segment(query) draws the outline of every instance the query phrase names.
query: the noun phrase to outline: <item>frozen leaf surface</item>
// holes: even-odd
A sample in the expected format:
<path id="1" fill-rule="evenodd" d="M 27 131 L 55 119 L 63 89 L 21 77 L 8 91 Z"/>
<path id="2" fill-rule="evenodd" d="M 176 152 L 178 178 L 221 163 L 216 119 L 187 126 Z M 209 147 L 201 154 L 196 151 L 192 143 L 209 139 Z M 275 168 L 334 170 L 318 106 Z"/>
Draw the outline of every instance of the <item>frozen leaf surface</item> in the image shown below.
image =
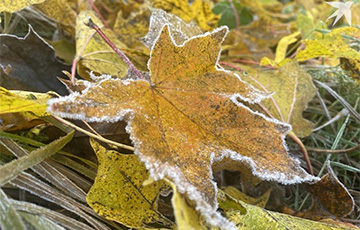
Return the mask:
<path id="1" fill-rule="evenodd" d="M 254 174 L 265 180 L 274 180 L 285 184 L 309 181 L 315 179 L 301 168 L 298 163 L 287 154 L 283 136 L 290 130 L 287 125 L 267 118 L 262 114 L 252 111 L 239 101 L 254 103 L 267 96 L 244 82 L 235 74 L 216 67 L 222 41 L 227 31 L 224 27 L 186 41 L 183 46 L 175 45 L 169 33 L 169 28 L 165 25 L 151 52 L 151 57 L 148 64 L 151 80 L 125 80 L 102 77 L 93 83 L 87 83 L 87 88 L 80 93 L 73 93 L 69 96 L 49 101 L 49 110 L 58 115 L 69 118 L 84 119 L 88 121 L 108 121 L 113 122 L 125 118 L 128 123 L 127 129 L 134 144 L 136 154 L 144 162 L 152 177 L 157 180 L 165 177 L 173 182 L 181 193 L 187 193 L 188 197 L 195 202 L 197 210 L 204 215 L 209 223 L 216 225 L 230 226 L 230 223 L 217 212 L 216 186 L 212 179 L 211 165 L 217 164 L 217 168 L 226 167 L 228 163 L 233 165 L 242 162 L 249 164 Z"/>
<path id="2" fill-rule="evenodd" d="M 175 43 L 179 45 L 183 44 L 184 42 L 192 37 L 202 34 L 201 29 L 194 23 L 186 23 L 180 18 L 172 14 L 170 14 L 163 10 L 159 9 L 151 9 L 150 27 L 148 33 L 142 40 L 144 44 L 150 49 L 152 48 L 160 33 L 163 26 L 167 24 L 170 30 L 172 38 L 173 38 Z"/>

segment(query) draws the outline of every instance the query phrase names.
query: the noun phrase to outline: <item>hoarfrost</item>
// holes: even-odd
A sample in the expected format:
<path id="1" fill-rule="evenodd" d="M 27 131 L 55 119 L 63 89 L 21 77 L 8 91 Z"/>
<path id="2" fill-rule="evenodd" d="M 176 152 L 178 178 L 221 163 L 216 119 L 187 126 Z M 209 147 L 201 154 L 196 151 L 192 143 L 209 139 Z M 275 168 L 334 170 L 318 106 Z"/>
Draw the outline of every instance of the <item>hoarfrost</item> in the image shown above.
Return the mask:
<path id="1" fill-rule="evenodd" d="M 149 30 L 148 34 L 142 39 L 143 44 L 150 49 L 152 48 L 156 41 L 164 25 L 168 24 L 173 38 L 175 42 L 175 44 L 180 45 L 187 40 L 194 36 L 202 34 L 201 30 L 194 22 L 186 23 L 183 20 L 176 16 L 168 13 L 163 10 L 159 9 L 151 8 L 151 14 Z"/>
<path id="2" fill-rule="evenodd" d="M 57 115 L 69 118 L 80 119 L 88 121 L 102 121 L 113 122 L 124 119 L 127 121 L 126 132 L 130 134 L 130 138 L 134 145 L 134 152 L 145 165 L 154 180 L 159 180 L 165 177 L 173 181 L 181 193 L 186 193 L 189 198 L 196 203 L 196 208 L 205 218 L 209 224 L 225 229 L 236 229 L 235 225 L 217 212 L 218 206 L 216 202 L 214 206 L 207 203 L 202 193 L 192 184 L 187 180 L 179 167 L 171 165 L 167 162 L 162 162 L 154 157 L 146 156 L 146 153 L 140 153 L 141 145 L 145 144 L 133 133 L 132 122 L 135 115 L 133 110 L 129 109 L 124 109 L 118 115 L 111 117 L 107 116 L 95 117 L 86 117 L 84 113 L 73 114 L 73 113 L 51 111 Z M 186 34 L 186 30 L 194 30 L 193 27 L 186 24 L 175 16 L 168 14 L 161 10 L 152 9 L 153 14 L 150 21 L 150 33 L 144 38 L 146 45 L 153 48 L 164 26 L 168 25 L 171 33 L 170 37 L 175 45 L 178 47 L 184 46 L 187 42 L 195 38 L 207 36 L 220 30 L 224 29 L 224 27 L 219 28 L 210 33 L 200 34 L 202 33 Z M 298 175 L 288 175 L 281 172 L 270 172 L 266 169 L 256 164 L 250 157 L 241 155 L 241 154 L 230 149 L 222 149 L 221 151 L 210 155 L 210 164 L 207 169 L 212 176 L 212 171 L 211 167 L 213 163 L 220 161 L 226 157 L 234 161 L 247 163 L 252 169 L 253 174 L 265 180 L 276 181 L 285 184 L 291 184 L 318 180 L 318 178 L 308 174 L 298 166 L 299 170 Z M 257 103 L 270 95 L 252 88 L 251 93 L 247 95 L 235 94 L 231 96 L 225 95 L 234 103 L 238 106 L 246 109 L 255 115 L 260 117 L 279 126 L 277 131 L 282 134 L 283 146 L 287 150 L 285 142 L 285 134 L 291 130 L 291 125 L 267 117 L 263 114 L 249 109 L 237 99 L 251 103 Z M 53 104 L 66 101 L 69 102 L 74 102 L 79 93 L 75 92 L 68 96 L 56 99 L 49 100 L 49 108 L 50 112 Z M 100 77 L 95 77 L 96 82 L 87 84 L 85 90 L 81 93 L 86 93 L 92 86 L 100 84 L 102 81 L 109 80 L 107 75 Z M 111 81 L 120 81 L 125 85 L 130 84 L 133 80 L 129 79 L 125 80 L 115 79 Z M 213 178 L 204 178 L 209 181 L 214 189 L 216 196 L 217 190 L 215 182 L 211 180 Z M 229 72 L 221 68 L 216 65 L 218 71 Z M 239 75 L 233 75 L 242 81 Z M 216 63 L 217 63 L 220 56 L 219 52 Z M 296 164 L 300 163 L 295 159 Z M 145 115 L 145 119 L 150 116 Z"/>

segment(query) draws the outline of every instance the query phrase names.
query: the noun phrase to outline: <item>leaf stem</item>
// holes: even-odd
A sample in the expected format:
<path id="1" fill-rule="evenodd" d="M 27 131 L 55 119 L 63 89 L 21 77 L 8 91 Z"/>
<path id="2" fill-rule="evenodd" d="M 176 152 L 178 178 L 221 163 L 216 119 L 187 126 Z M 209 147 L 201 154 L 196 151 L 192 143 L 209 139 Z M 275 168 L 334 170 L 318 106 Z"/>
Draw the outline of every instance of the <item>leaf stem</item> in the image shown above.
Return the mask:
<path id="1" fill-rule="evenodd" d="M 110 140 L 92 133 L 79 127 L 66 120 L 56 116 L 53 116 L 55 119 L 68 126 L 69 126 L 77 131 L 81 132 L 93 138 L 106 143 L 114 145 L 118 147 L 132 151 L 134 151 L 134 147 L 116 142 Z"/>
<path id="2" fill-rule="evenodd" d="M 96 31 L 104 40 L 115 52 L 129 67 L 134 73 L 137 77 L 139 79 L 144 79 L 143 75 L 140 72 L 133 64 L 123 52 L 118 48 L 117 48 L 115 44 L 109 40 L 109 39 L 95 23 L 89 17 L 88 21 L 89 19 L 88 23 L 84 23 L 88 26 Z"/>
<path id="3" fill-rule="evenodd" d="M 82 47 L 81 51 L 77 54 L 73 60 L 71 71 L 71 77 L 70 79 L 73 85 L 75 85 L 75 79 L 77 63 L 81 60 L 82 56 L 81 56 L 83 53 L 85 49 L 89 42 L 90 42 L 91 38 L 93 38 L 96 33 L 97 32 L 94 32 L 87 38 L 83 46 Z"/>
<path id="4" fill-rule="evenodd" d="M 300 147 L 301 151 L 303 154 L 308 170 L 308 172 L 312 175 L 313 175 L 313 171 L 311 163 L 308 155 L 307 150 L 302 142 L 296 135 L 293 131 L 290 131 L 287 135 L 291 138 L 292 138 L 295 143 Z"/>
<path id="5" fill-rule="evenodd" d="M 110 28 L 109 27 L 105 20 L 98 9 L 97 8 L 92 0 L 87 0 L 89 4 L 90 4 L 92 8 L 98 16 L 101 21 L 106 28 Z"/>

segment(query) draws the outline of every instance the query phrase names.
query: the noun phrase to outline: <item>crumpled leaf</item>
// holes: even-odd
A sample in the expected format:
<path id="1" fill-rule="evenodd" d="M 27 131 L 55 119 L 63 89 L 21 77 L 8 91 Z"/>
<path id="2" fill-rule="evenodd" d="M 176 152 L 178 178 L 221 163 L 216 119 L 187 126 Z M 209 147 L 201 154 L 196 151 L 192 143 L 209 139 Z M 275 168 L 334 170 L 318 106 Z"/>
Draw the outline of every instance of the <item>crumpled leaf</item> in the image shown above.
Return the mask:
<path id="1" fill-rule="evenodd" d="M 132 228 L 138 228 L 147 226 L 147 224 L 159 221 L 166 224 L 166 221 L 157 210 L 157 200 L 160 192 L 166 185 L 164 181 L 157 181 L 145 186 L 142 185 L 144 181 L 148 179 L 149 175 L 145 168 L 144 164 L 139 161 L 138 157 L 132 154 L 122 154 L 112 150 L 108 150 L 92 139 L 89 140 L 97 156 L 99 162 L 99 166 L 97 174 L 94 184 L 88 193 L 86 198 L 88 203 L 98 214 Z"/>
<path id="2" fill-rule="evenodd" d="M 353 211 L 355 203 L 353 198 L 348 191 L 344 185 L 339 181 L 331 167 L 329 161 L 327 167 L 329 172 L 324 176 L 316 183 L 307 185 L 309 190 L 313 196 L 313 203 L 311 207 L 306 212 L 297 213 L 297 216 L 304 218 L 315 220 L 326 219 L 324 218 L 338 219 L 344 217 L 348 215 Z"/>
<path id="3" fill-rule="evenodd" d="M 342 35 L 346 35 L 356 37 L 360 37 L 360 29 L 353 27 L 344 27 L 342 28 L 334 29 L 328 34 L 324 35 L 324 38 L 312 39 L 307 39 L 302 41 L 307 47 L 303 50 L 299 50 L 295 58 L 298 61 L 303 61 L 314 58 L 318 57 L 337 58 L 341 57 L 351 59 L 360 59 L 360 53 L 356 50 L 350 47 L 347 41 Z"/>
<path id="4" fill-rule="evenodd" d="M 212 29 L 216 27 L 219 16 L 215 15 L 212 11 L 213 5 L 211 1 L 207 0 L 196 0 L 192 1 L 184 0 L 152 0 L 152 7 L 164 10 L 179 17 L 183 20 L 188 23 L 193 20 L 198 24 L 201 29 L 207 31 Z"/>
<path id="5" fill-rule="evenodd" d="M 260 65 L 268 65 L 280 67 L 285 64 L 291 61 L 290 59 L 285 59 L 288 46 L 293 43 L 297 41 L 297 37 L 301 34 L 299 31 L 296 32 L 282 38 L 279 42 L 276 49 L 275 58 L 276 59 L 272 60 L 266 57 L 264 57 L 261 61 Z"/>
<path id="6" fill-rule="evenodd" d="M 57 80 L 56 76 L 61 76 L 63 70 L 70 70 L 70 66 L 64 64 L 57 60 L 53 48 L 40 37 L 36 33 L 29 25 L 29 32 L 23 39 L 12 35 L 0 34 L 0 39 L 2 44 L 0 47 L 0 68 L 11 65 L 11 68 L 8 74 L 11 78 L 18 82 L 24 84 L 15 84 L 21 88 L 10 88 L 12 83 L 8 83 L 9 78 L 1 79 L 1 86 L 11 89 L 34 91 L 40 92 L 55 91 L 60 94 L 65 95 L 67 91 L 63 84 Z"/>
<path id="7" fill-rule="evenodd" d="M 165 177 L 176 184 L 180 193 L 187 193 L 189 198 L 195 202 L 196 207 L 211 225 L 231 226 L 229 222 L 216 212 L 216 186 L 211 180 L 211 165 L 221 168 L 234 167 L 242 162 L 249 164 L 254 174 L 265 180 L 273 180 L 287 184 L 316 180 L 316 178 L 306 173 L 295 160 L 289 156 L 284 145 L 284 137 L 289 128 L 286 124 L 270 119 L 259 113 L 252 111 L 238 100 L 252 103 L 257 102 L 266 95 L 240 80 L 236 74 L 216 68 L 222 40 L 227 32 L 227 28 L 220 28 L 212 32 L 190 39 L 182 46 L 175 46 L 169 34 L 169 26 L 165 26 L 151 52 L 151 57 L 148 64 L 151 78 L 149 81 L 141 79 L 135 80 L 112 79 L 106 76 L 101 77 L 94 83 L 86 83 L 87 87 L 81 94 L 75 92 L 69 96 L 49 101 L 49 110 L 60 116 L 91 121 L 107 121 L 112 122 L 123 119 L 128 121 L 127 129 L 134 144 L 136 154 L 144 162 L 152 177 L 157 180 Z"/>
<path id="8" fill-rule="evenodd" d="M 37 4 L 46 1 L 44 0 L 32 0 L 20 1 L 6 0 L 2 0 L 0 6 L 0 12 L 7 12 L 12 13 L 20 10 L 24 8 L 33 4 Z"/>
<path id="9" fill-rule="evenodd" d="M 246 213 L 246 209 L 239 203 L 237 199 L 234 198 L 230 195 L 221 189 L 218 189 L 217 198 L 219 204 L 219 208 L 220 208 L 225 211 L 232 210 L 240 211 L 243 215 L 244 214 Z"/>
<path id="10" fill-rule="evenodd" d="M 314 97 L 317 90 L 312 81 L 311 76 L 302 69 L 295 61 L 283 65 L 280 69 L 273 71 L 259 71 L 253 68 L 245 66 L 240 67 L 249 73 L 243 79 L 259 89 L 265 90 L 268 92 L 274 92 L 271 98 L 265 99 L 260 103 L 269 111 L 272 116 L 281 121 L 291 124 L 294 132 L 299 137 L 304 137 L 310 135 L 313 129 L 313 124 L 309 121 L 303 118 L 302 113 L 306 108 L 309 101 Z"/>
<path id="11" fill-rule="evenodd" d="M 146 46 L 150 49 L 152 48 L 160 33 L 164 25 L 167 24 L 171 33 L 172 37 L 177 45 L 181 45 L 187 40 L 195 36 L 203 34 L 201 30 L 195 23 L 186 23 L 180 18 L 172 14 L 170 14 L 163 10 L 159 9 L 153 9 L 152 7 L 151 12 L 150 25 L 149 32 L 142 40 L 145 46 Z"/>

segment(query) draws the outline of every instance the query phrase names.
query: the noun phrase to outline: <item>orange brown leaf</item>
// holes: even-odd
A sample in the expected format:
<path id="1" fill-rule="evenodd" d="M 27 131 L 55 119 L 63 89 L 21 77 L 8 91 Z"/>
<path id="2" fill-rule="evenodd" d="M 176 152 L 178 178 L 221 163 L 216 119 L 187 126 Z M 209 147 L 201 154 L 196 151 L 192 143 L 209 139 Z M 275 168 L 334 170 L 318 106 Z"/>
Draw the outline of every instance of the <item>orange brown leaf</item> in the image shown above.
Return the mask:
<path id="1" fill-rule="evenodd" d="M 181 46 L 174 45 L 168 26 L 164 26 L 158 39 L 153 47 L 148 65 L 150 72 L 150 80 L 116 79 L 105 76 L 100 77 L 92 83 L 86 82 L 87 88 L 80 93 L 75 92 L 68 96 L 49 101 L 49 109 L 55 114 L 65 117 L 95 121 L 114 121 L 125 119 L 128 123 L 127 129 L 133 142 L 136 155 L 144 162 L 152 177 L 156 180 L 167 178 L 175 184 L 179 192 L 184 193 L 195 203 L 198 210 L 210 224 L 224 227 L 228 229 L 235 226 L 217 212 L 216 186 L 212 179 L 211 167 L 215 165 L 219 169 L 229 166 L 234 167 L 242 162 L 249 164 L 254 174 L 265 180 L 272 180 L 287 184 L 314 180 L 315 178 L 304 171 L 295 160 L 287 154 L 283 136 L 290 130 L 288 125 L 272 120 L 257 112 L 252 111 L 239 101 L 251 103 L 259 102 L 266 95 L 242 81 L 235 73 L 216 68 L 221 44 L 228 30 L 223 27 L 212 32 L 189 39 Z"/>

